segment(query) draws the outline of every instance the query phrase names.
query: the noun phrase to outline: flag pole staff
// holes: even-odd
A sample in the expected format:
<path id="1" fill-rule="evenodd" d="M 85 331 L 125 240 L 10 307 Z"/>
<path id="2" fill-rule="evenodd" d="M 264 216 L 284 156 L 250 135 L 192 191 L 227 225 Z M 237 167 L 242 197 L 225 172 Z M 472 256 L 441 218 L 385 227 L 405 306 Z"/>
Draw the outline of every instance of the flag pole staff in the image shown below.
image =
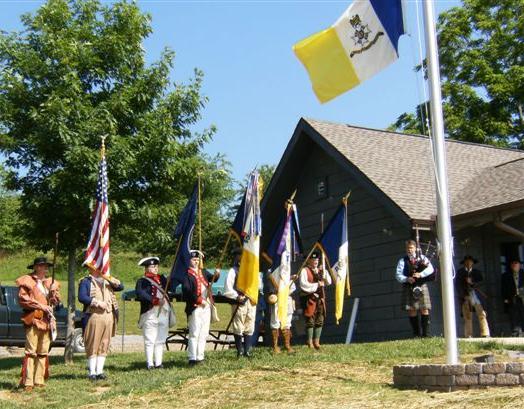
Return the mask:
<path id="1" fill-rule="evenodd" d="M 231 231 L 229 230 L 226 242 L 222 250 L 218 261 L 216 265 L 216 269 L 220 269 L 222 267 L 222 263 L 229 245 L 232 235 Z"/>
<path id="2" fill-rule="evenodd" d="M 348 213 L 347 207 L 350 195 L 351 195 L 351 190 L 343 197 L 342 201 L 345 207 L 345 216 L 346 224 L 348 221 Z M 351 290 L 349 278 L 349 262 L 347 266 L 346 277 L 346 287 L 347 295 L 350 296 L 351 294 Z M 349 237 L 348 239 L 348 245 L 349 247 Z M 349 248 L 348 247 L 348 252 L 349 252 Z"/>
<path id="3" fill-rule="evenodd" d="M 201 226 L 202 218 L 202 213 L 201 190 L 201 174 L 202 173 L 198 172 L 198 182 L 197 180 L 198 186 L 198 222 L 198 248 L 200 253 L 199 254 L 199 266 L 202 270 L 203 268 L 202 245 L 202 224 Z"/>
<path id="4" fill-rule="evenodd" d="M 426 48 L 428 64 L 428 77 L 431 97 L 430 102 L 433 138 L 431 138 L 435 157 L 436 167 L 435 171 L 437 195 L 437 230 L 440 243 L 440 261 L 443 310 L 444 332 L 446 347 L 447 364 L 458 364 L 458 355 L 452 275 L 452 236 L 449 205 L 448 185 L 446 165 L 446 155 L 444 139 L 444 127 L 440 81 L 438 48 L 436 34 L 434 10 L 434 1 L 423 1 L 425 26 Z"/>

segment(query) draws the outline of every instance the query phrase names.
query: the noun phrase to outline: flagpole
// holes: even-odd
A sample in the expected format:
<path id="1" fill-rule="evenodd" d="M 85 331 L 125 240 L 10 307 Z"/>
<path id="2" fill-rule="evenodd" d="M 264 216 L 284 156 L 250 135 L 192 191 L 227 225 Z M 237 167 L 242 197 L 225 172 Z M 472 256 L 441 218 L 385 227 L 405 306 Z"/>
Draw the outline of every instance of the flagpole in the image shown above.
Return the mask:
<path id="1" fill-rule="evenodd" d="M 426 48 L 428 67 L 428 76 L 430 88 L 430 94 L 431 122 L 433 135 L 432 140 L 436 166 L 435 172 L 437 195 L 437 231 L 441 247 L 440 252 L 441 281 L 443 310 L 444 330 L 447 364 L 458 364 L 458 355 L 452 275 L 452 235 L 450 217 L 445 145 L 444 140 L 444 128 L 440 82 L 438 48 L 436 36 L 434 9 L 434 1 L 427 0 L 422 2 L 424 9 Z"/>

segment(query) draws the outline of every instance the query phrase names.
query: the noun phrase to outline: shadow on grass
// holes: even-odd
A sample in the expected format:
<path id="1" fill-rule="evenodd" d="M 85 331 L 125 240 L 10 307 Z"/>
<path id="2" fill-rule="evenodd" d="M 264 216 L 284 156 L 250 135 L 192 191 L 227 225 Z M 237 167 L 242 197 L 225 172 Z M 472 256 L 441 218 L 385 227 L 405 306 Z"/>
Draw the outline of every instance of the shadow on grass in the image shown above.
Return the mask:
<path id="1" fill-rule="evenodd" d="M 23 357 L 14 357 L 12 358 L 4 358 L 0 359 L 0 370 L 7 370 L 11 369 L 16 368 L 16 367 L 21 368 L 22 361 Z"/>

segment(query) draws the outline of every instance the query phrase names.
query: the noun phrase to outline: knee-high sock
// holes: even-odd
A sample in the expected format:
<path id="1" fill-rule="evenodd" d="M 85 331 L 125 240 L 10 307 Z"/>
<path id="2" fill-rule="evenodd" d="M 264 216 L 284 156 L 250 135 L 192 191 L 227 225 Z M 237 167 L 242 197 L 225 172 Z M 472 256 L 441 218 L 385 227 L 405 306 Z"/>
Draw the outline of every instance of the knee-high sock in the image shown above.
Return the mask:
<path id="1" fill-rule="evenodd" d="M 164 345 L 162 344 L 155 344 L 154 359 L 155 366 L 159 366 L 162 365 L 163 357 L 163 351 Z"/>
<path id="2" fill-rule="evenodd" d="M 250 335 L 246 335 L 245 333 L 244 338 L 244 354 L 247 355 L 250 353 L 252 345 L 252 339 L 251 341 L 252 336 Z"/>
<path id="3" fill-rule="evenodd" d="M 97 373 L 97 357 L 96 355 L 88 357 L 88 361 L 89 375 L 96 375 Z"/>
<path id="4" fill-rule="evenodd" d="M 429 327 L 430 319 L 429 315 L 421 315 L 422 337 L 427 337 L 430 335 L 429 332 Z"/>
<path id="5" fill-rule="evenodd" d="M 104 367 L 106 356 L 97 356 L 96 361 L 96 374 L 99 375 L 103 373 L 104 371 Z"/>
<path id="6" fill-rule="evenodd" d="M 314 329 L 314 333 L 313 338 L 317 340 L 319 340 L 321 335 L 322 329 L 322 327 L 315 327 Z"/>
<path id="7" fill-rule="evenodd" d="M 413 317 L 409 317 L 409 320 L 412 327 L 413 333 L 414 336 L 417 337 L 421 335 L 420 332 L 420 325 L 418 315 L 417 315 Z"/>
<path id="8" fill-rule="evenodd" d="M 306 328 L 307 340 L 308 342 L 312 341 L 313 337 L 314 328 L 310 327 L 312 328 L 307 327 L 309 328 Z"/>
<path id="9" fill-rule="evenodd" d="M 242 335 L 234 334 L 235 345 L 237 352 L 238 355 L 242 355 L 243 354 Z"/>

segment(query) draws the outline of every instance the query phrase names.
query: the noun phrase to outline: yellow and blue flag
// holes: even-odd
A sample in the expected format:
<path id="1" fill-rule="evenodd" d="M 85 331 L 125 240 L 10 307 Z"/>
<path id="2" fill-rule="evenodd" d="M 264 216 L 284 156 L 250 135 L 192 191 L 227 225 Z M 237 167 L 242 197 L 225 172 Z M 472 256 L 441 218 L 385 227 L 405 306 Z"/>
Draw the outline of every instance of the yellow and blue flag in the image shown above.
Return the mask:
<path id="1" fill-rule="evenodd" d="M 263 255 L 271 265 L 271 272 L 269 278 L 277 292 L 278 318 L 281 324 L 281 328 L 285 327 L 288 308 L 288 300 L 291 282 L 291 262 L 297 254 L 302 252 L 297 210 L 296 205 L 290 202 L 286 203 L 286 215 L 279 224 L 275 233 L 272 238 L 267 250 Z"/>
<path id="2" fill-rule="evenodd" d="M 323 234 L 315 245 L 323 252 L 327 262 L 329 270 L 333 278 L 335 285 L 335 316 L 338 323 L 342 316 L 344 300 L 344 289 L 348 275 L 348 242 L 347 219 L 347 200 L 345 197 L 342 203 L 331 220 Z M 351 292 L 348 284 L 348 294 Z"/>
<path id="3" fill-rule="evenodd" d="M 259 285 L 259 259 L 260 239 L 262 228 L 261 223 L 260 200 L 261 193 L 258 172 L 254 171 L 250 175 L 243 203 L 240 207 L 231 230 L 242 239 L 242 252 L 236 284 L 237 290 L 243 293 L 254 304 L 258 303 Z M 239 220 L 243 220 L 242 227 L 240 234 L 237 230 Z"/>
<path id="4" fill-rule="evenodd" d="M 308 72 L 314 91 L 321 103 L 328 101 L 358 85 L 386 67 L 398 58 L 398 45 L 399 37 L 405 33 L 404 10 L 403 0 L 355 0 L 337 21 L 329 28 L 313 35 L 299 42 L 293 46 L 293 50 Z"/>

